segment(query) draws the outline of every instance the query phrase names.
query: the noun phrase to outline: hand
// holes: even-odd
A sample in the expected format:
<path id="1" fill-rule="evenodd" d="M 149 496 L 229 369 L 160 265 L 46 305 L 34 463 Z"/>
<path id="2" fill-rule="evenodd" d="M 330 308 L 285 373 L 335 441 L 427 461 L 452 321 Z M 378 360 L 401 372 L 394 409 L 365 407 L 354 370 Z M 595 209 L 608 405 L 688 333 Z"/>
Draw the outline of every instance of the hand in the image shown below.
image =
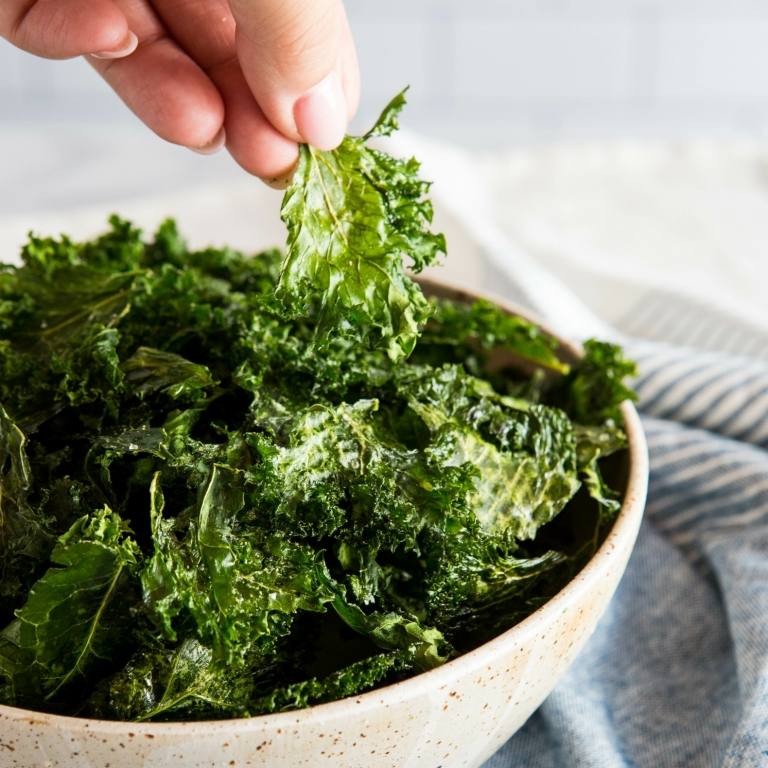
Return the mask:
<path id="1" fill-rule="evenodd" d="M 341 0 L 31 0 L 0 0 L 0 35 L 29 52 L 49 58 L 66 58 L 84 55 L 141 120 L 164 139 L 208 154 L 225 145 L 242 168 L 270 182 L 287 181 L 296 163 L 298 142 L 305 142 L 326 150 L 339 145 L 359 101 L 359 75 L 355 48 Z"/>

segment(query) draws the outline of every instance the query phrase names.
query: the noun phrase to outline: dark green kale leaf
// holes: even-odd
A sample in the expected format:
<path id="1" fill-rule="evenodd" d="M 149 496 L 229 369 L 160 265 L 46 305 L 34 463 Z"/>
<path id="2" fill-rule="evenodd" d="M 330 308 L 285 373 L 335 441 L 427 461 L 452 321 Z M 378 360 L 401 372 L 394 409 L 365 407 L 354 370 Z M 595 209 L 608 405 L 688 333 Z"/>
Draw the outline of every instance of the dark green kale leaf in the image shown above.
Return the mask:
<path id="1" fill-rule="evenodd" d="M 301 708 L 358 694 L 374 687 L 384 681 L 394 673 L 408 669 L 410 660 L 406 652 L 394 651 L 375 655 L 355 662 L 324 677 L 315 677 L 275 688 L 267 694 L 255 699 L 251 706 L 251 714 L 265 714 Z"/>
<path id="2" fill-rule="evenodd" d="M 397 650 L 401 652 L 401 659 L 409 661 L 409 666 L 422 670 L 431 669 L 445 662 L 452 651 L 441 632 L 436 628 L 423 625 L 416 616 L 393 612 L 384 613 L 375 611 L 367 613 L 354 603 L 348 600 L 342 588 L 327 579 L 327 587 L 336 594 L 332 604 L 337 614 L 345 624 L 358 633 L 370 639 L 379 647 L 386 650 Z"/>
<path id="3" fill-rule="evenodd" d="M 121 368 L 128 381 L 139 396 L 154 392 L 161 391 L 174 400 L 186 400 L 194 402 L 202 398 L 216 383 L 207 367 L 190 361 L 179 355 L 148 347 L 139 347 L 133 355 L 122 363 Z"/>
<path id="4" fill-rule="evenodd" d="M 526 362 L 560 373 L 566 373 L 569 367 L 558 356 L 558 342 L 533 323 L 521 317 L 509 314 L 490 301 L 480 300 L 467 304 L 445 299 L 433 300 L 434 314 L 422 332 L 415 357 L 417 361 L 443 360 L 447 349 L 454 355 L 462 352 L 477 365 L 474 359 L 480 353 L 481 363 L 485 362 L 489 351 L 514 356 L 519 362 Z"/>
<path id="5" fill-rule="evenodd" d="M 4 619 L 9 605 L 18 599 L 22 586 L 26 584 L 30 573 L 48 554 L 53 546 L 50 520 L 32 508 L 28 499 L 32 486 L 32 477 L 30 465 L 26 452 L 26 436 L 10 418 L 2 406 L 0 406 L 0 608 Z"/>
<path id="6" fill-rule="evenodd" d="M 627 444 L 626 436 L 623 430 L 612 422 L 601 426 L 591 426 L 575 425 L 574 429 L 576 438 L 579 470 L 589 494 L 600 506 L 602 514 L 606 521 L 611 519 L 620 509 L 619 494 L 608 486 L 603 478 L 600 466 L 600 460 L 625 448 Z"/>
<path id="7" fill-rule="evenodd" d="M 480 629 L 486 637 L 488 628 L 507 626 L 527 613 L 520 606 L 521 599 L 540 587 L 541 578 L 568 560 L 567 556 L 552 549 L 539 555 L 528 554 L 501 536 L 482 532 L 470 525 L 465 530 L 448 535 L 442 531 L 432 531 L 424 542 L 426 603 L 429 620 L 438 622 L 450 636 Z"/>
<path id="8" fill-rule="evenodd" d="M 592 339 L 584 342 L 584 356 L 577 367 L 561 380 L 554 391 L 553 400 L 565 410 L 573 420 L 579 423 L 589 425 L 601 424 L 609 420 L 619 425 L 622 420 L 619 407 L 622 402 L 636 400 L 636 395 L 626 383 L 626 379 L 637 374 L 636 364 L 624 357 L 622 349 L 617 345 Z"/>
<path id="9" fill-rule="evenodd" d="M 115 327 L 129 304 L 129 288 L 141 249 L 140 231 L 114 217 L 112 231 L 92 242 L 77 244 L 65 237 L 58 240 L 32 237 L 22 252 L 23 269 L 5 268 L 0 275 L 0 327 L 4 327 L 0 347 L 0 400 L 20 426 L 29 432 L 68 406 L 83 406 L 98 401 L 114 414 L 122 383 L 117 347 L 121 338 Z"/>
<path id="10" fill-rule="evenodd" d="M 92 670 L 110 664 L 131 621 L 124 603 L 130 583 L 135 574 L 140 554 L 123 521 L 108 506 L 90 516 L 79 519 L 59 540 L 51 555 L 52 567 L 32 586 L 25 604 L 16 611 L 16 619 L 4 629 L 0 638 L 0 675 L 4 677 L 3 685 L 12 702 L 27 704 L 43 699 L 54 699 L 71 683 L 87 679 Z"/>
<path id="11" fill-rule="evenodd" d="M 154 719 L 196 719 L 215 716 L 244 716 L 249 714 L 254 686 L 253 677 L 247 667 L 229 665 L 214 658 L 213 651 L 194 638 L 187 638 L 174 648 L 167 648 L 150 639 L 128 662 L 125 667 L 100 685 L 88 704 L 89 711 L 93 716 L 127 720 L 142 721 Z"/>
<path id="12" fill-rule="evenodd" d="M 421 670 L 431 669 L 445 662 L 452 650 L 446 642 L 442 632 L 433 627 L 424 626 L 416 617 L 392 612 L 384 613 L 375 612 L 367 614 L 354 604 L 338 596 L 332 606 L 345 623 L 357 632 L 371 639 L 381 648 L 401 651 L 401 659 L 408 662 L 409 666 Z"/>
<path id="13" fill-rule="evenodd" d="M 429 185 L 417 177 L 419 166 L 415 159 L 399 160 L 367 145 L 371 137 L 388 135 L 397 129 L 397 117 L 405 103 L 404 92 L 393 98 L 371 130 L 362 137 L 346 137 L 337 149 L 326 153 L 302 144 L 297 169 L 284 197 L 281 215 L 288 228 L 287 250 L 278 284 L 278 293 L 294 313 L 306 315 L 315 301 L 319 301 L 318 333 L 326 334 L 343 330 L 363 340 L 379 335 L 393 361 L 408 357 L 415 344 L 420 330 L 431 310 L 418 285 L 405 274 L 406 258 L 415 272 L 434 262 L 440 252 L 445 252 L 444 238 L 429 231 L 433 208 L 425 196 Z"/>
<path id="14" fill-rule="evenodd" d="M 574 422 L 578 456 L 579 472 L 590 495 L 599 506 L 603 523 L 610 521 L 620 508 L 618 493 L 605 484 L 600 467 L 600 460 L 626 447 L 626 436 L 622 428 L 621 403 L 636 400 L 636 395 L 626 383 L 626 379 L 637 374 L 636 363 L 625 358 L 622 349 L 617 345 L 592 339 L 584 342 L 584 355 L 575 368 L 558 382 L 546 396 L 548 400 L 563 408 Z"/>

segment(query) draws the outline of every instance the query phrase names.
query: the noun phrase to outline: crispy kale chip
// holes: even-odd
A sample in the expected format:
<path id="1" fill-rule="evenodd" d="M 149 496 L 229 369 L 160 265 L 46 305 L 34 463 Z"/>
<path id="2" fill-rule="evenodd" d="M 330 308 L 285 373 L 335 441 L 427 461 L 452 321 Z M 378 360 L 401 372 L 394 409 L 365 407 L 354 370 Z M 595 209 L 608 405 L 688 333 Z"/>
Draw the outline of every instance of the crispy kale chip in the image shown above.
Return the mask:
<path id="1" fill-rule="evenodd" d="M 395 130 L 402 94 L 388 107 L 372 132 L 328 153 L 302 148 L 300 166 L 283 208 L 289 231 L 288 251 L 245 255 L 228 248 L 190 249 L 169 220 L 150 238 L 115 216 L 107 233 L 91 241 L 30 237 L 19 266 L 0 267 L 0 702 L 65 713 L 132 720 L 190 720 L 276 712 L 353 695 L 437 666 L 511 626 L 555 594 L 591 556 L 618 511 L 620 496 L 608 457 L 626 447 L 619 404 L 632 395 L 623 380 L 635 370 L 615 346 L 589 341 L 584 360 L 565 363 L 557 342 L 531 323 L 487 303 L 425 297 L 404 271 L 406 257 L 416 270 L 433 261 L 444 243 L 427 229 L 432 214 L 414 161 L 395 160 L 367 146 L 370 136 Z"/>
<path id="2" fill-rule="evenodd" d="M 16 611 L 16 617 L 0 634 L 0 671 L 5 689 L 11 692 L 12 700 L 30 703 L 43 699 L 49 701 L 70 684 L 87 676 L 93 668 L 110 664 L 116 642 L 130 622 L 127 602 L 130 572 L 136 568 L 139 552 L 123 521 L 105 506 L 91 515 L 80 518 L 60 537 L 50 557 L 51 566 L 31 588 L 23 606 Z"/>
<path id="3" fill-rule="evenodd" d="M 157 719 L 198 719 L 202 717 L 235 717 L 249 714 L 250 703 L 254 695 L 254 684 L 249 668 L 243 665 L 233 666 L 215 659 L 212 650 L 193 637 L 188 637 L 172 648 L 156 641 L 150 634 L 146 634 L 138 649 L 122 668 L 109 678 L 99 683 L 89 701 L 89 711 L 99 717 L 141 721 Z"/>
<path id="4" fill-rule="evenodd" d="M 560 382 L 555 395 L 557 401 L 571 414 L 573 419 L 581 424 L 598 425 L 608 422 L 621 423 L 619 407 L 622 402 L 636 400 L 636 395 L 626 383 L 627 379 L 637 374 L 636 364 L 624 357 L 622 349 L 617 345 L 592 339 L 584 343 L 584 357 L 578 368 L 571 372 Z"/>
<path id="5" fill-rule="evenodd" d="M 398 115 L 405 103 L 404 91 L 393 99 L 370 130 L 362 137 L 348 136 L 336 150 L 326 152 L 302 145 L 297 170 L 283 200 L 282 215 L 289 232 L 287 249 L 278 284 L 279 295 L 296 312 L 303 314 L 315 303 L 319 301 L 318 330 L 321 334 L 346 328 L 365 338 L 374 333 L 380 335 L 392 360 L 406 358 L 414 348 L 420 328 L 429 316 L 429 305 L 418 285 L 405 273 L 406 259 L 415 273 L 434 262 L 445 247 L 444 237 L 429 231 L 433 206 L 425 196 L 429 185 L 417 177 L 419 166 L 415 159 L 400 160 L 368 145 L 370 138 L 389 135 L 398 128 Z"/>
<path id="6" fill-rule="evenodd" d="M 47 557 L 54 543 L 49 520 L 45 514 L 33 508 L 29 500 L 33 480 L 26 450 L 27 437 L 11 419 L 5 410 L 0 405 L 0 575 L 0 606 L 7 611 L 15 595 L 19 593 L 24 585 L 28 586 L 29 572 Z"/>

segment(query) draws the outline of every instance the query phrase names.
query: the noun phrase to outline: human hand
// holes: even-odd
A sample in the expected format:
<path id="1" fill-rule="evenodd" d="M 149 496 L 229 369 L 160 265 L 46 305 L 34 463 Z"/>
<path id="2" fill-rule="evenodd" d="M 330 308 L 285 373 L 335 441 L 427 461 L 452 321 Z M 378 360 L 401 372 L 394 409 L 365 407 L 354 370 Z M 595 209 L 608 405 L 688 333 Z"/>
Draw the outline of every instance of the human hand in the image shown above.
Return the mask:
<path id="1" fill-rule="evenodd" d="M 324 150 L 338 146 L 358 105 L 360 84 L 355 47 L 341 0 L 31 0 L 0 0 L 0 35 L 22 49 L 44 57 L 58 59 L 84 55 L 136 115 L 162 138 L 207 154 L 225 146 L 242 168 L 275 184 L 287 180 L 297 161 L 297 142 L 305 142 Z"/>

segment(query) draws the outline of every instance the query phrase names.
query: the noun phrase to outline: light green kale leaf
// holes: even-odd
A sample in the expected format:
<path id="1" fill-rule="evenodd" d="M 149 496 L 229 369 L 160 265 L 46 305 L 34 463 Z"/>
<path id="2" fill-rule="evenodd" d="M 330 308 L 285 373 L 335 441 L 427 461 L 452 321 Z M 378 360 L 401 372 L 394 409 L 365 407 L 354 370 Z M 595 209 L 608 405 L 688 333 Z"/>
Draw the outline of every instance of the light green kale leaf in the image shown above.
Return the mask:
<path id="1" fill-rule="evenodd" d="M 579 470 L 590 496 L 598 503 L 602 519 L 607 523 L 620 508 L 619 493 L 608 486 L 603 478 L 599 463 L 601 459 L 625 448 L 627 444 L 627 439 L 623 429 L 612 422 L 599 426 L 574 425 L 577 447 Z"/>
<path id="2" fill-rule="evenodd" d="M 428 450 L 433 457 L 438 457 L 447 466 L 459 466 L 469 464 L 477 469 L 475 488 L 469 500 L 483 530 L 493 533 L 503 533 L 515 539 L 533 539 L 541 526 L 551 521 L 575 494 L 579 487 L 572 447 L 556 433 L 563 425 L 543 422 L 541 440 L 548 441 L 552 436 L 557 443 L 549 448 L 530 454 L 524 451 L 503 451 L 481 437 L 470 428 L 448 423 L 438 431 L 434 443 Z"/>
<path id="3" fill-rule="evenodd" d="M 571 423 L 562 411 L 496 393 L 488 382 L 469 375 L 459 366 L 447 364 L 440 368 L 416 367 L 399 377 L 400 394 L 406 398 L 409 408 L 420 417 L 433 435 L 432 443 L 424 450 L 430 460 L 444 467 L 470 466 L 476 470 L 474 490 L 467 499 L 482 529 L 488 533 L 503 534 L 510 539 L 533 539 L 540 527 L 552 520 L 575 494 L 580 485 L 577 473 L 576 443 Z"/>
<path id="4" fill-rule="evenodd" d="M 260 440 L 255 444 L 262 454 L 262 462 L 248 470 L 251 481 L 268 505 L 270 516 L 278 528 L 291 529 L 296 535 L 315 536 L 338 535 L 341 530 L 372 545 L 381 545 L 384 537 L 392 547 L 406 539 L 411 545 L 424 514 L 414 502 L 414 495 L 422 495 L 415 475 L 417 452 L 406 448 L 380 429 L 375 420 L 380 404 L 374 398 L 334 406 L 317 404 L 296 413 L 287 431 L 287 445 L 279 446 Z"/>
<path id="5" fill-rule="evenodd" d="M 298 167 L 283 200 L 281 215 L 288 228 L 287 250 L 278 284 L 278 294 L 295 314 L 308 314 L 313 305 L 320 303 L 318 334 L 342 332 L 367 340 L 380 336 L 392 360 L 408 357 L 431 310 L 418 285 L 405 273 L 407 259 L 415 273 L 434 262 L 445 247 L 443 235 L 431 233 L 432 205 L 425 197 L 429 185 L 417 176 L 419 165 L 415 159 L 397 159 L 367 145 L 370 137 L 390 135 L 398 126 L 397 117 L 405 102 L 404 91 L 392 100 L 371 130 L 362 137 L 347 136 L 335 151 L 320 151 L 305 145 L 301 147 Z"/>

